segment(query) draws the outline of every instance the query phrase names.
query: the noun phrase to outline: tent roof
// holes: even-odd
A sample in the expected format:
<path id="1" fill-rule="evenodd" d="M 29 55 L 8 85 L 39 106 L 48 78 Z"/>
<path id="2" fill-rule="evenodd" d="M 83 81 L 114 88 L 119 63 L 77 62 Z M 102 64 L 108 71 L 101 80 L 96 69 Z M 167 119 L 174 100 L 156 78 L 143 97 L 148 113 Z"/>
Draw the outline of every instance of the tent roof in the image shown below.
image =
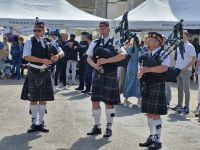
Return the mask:
<path id="1" fill-rule="evenodd" d="M 0 0 L 0 26 L 28 26 L 33 25 L 34 22 L 36 17 L 38 17 L 48 25 L 46 26 L 53 27 L 60 27 L 58 28 L 65 27 L 95 27 L 97 26 L 99 21 L 106 20 L 103 18 L 101 18 L 90 14 L 83 11 L 73 6 L 68 2 L 65 0 Z"/>
<path id="2" fill-rule="evenodd" d="M 176 23 L 182 19 L 184 20 L 183 24 L 185 29 L 200 29 L 200 19 L 198 16 L 200 13 L 200 8 L 199 10 L 200 4 L 200 0 L 151 0 L 147 0 L 134 9 L 129 12 L 128 16 L 129 24 L 129 28 L 137 30 L 171 30 Z M 117 18 L 114 20 L 117 21 L 121 20 L 121 16 Z"/>

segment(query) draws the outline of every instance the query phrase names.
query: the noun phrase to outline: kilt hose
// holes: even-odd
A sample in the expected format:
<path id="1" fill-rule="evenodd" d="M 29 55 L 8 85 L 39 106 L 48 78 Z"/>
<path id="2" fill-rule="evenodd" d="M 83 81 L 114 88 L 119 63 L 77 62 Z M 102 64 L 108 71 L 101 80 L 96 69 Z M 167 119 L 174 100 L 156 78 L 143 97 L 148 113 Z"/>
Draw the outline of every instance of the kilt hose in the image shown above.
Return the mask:
<path id="1" fill-rule="evenodd" d="M 118 84 L 117 72 L 113 72 L 108 74 L 101 74 L 96 71 L 93 71 L 92 80 L 92 91 L 91 100 L 95 102 L 100 101 L 104 102 L 105 104 L 112 105 L 116 105 L 120 103 L 119 85 Z"/>
<path id="2" fill-rule="evenodd" d="M 141 111 L 144 113 L 152 114 L 163 115 L 167 114 L 167 105 L 166 98 L 165 87 L 165 83 L 156 83 L 148 85 L 144 85 L 144 83 L 143 82 L 142 89 L 142 102 Z"/>
<path id="3" fill-rule="evenodd" d="M 43 72 L 34 71 L 40 69 L 31 69 L 31 66 L 28 71 L 28 73 L 24 83 L 21 95 L 21 99 L 23 100 L 36 101 L 52 101 L 54 100 L 54 96 L 52 84 L 51 77 L 51 72 L 50 70 Z"/>

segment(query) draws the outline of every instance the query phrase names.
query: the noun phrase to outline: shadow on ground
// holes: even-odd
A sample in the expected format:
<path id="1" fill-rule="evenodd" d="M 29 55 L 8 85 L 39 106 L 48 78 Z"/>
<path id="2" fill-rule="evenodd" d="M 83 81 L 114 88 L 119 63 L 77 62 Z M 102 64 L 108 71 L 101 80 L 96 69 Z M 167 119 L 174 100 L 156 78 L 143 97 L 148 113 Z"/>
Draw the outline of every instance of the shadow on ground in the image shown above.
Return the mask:
<path id="1" fill-rule="evenodd" d="M 14 80 L 10 79 L 0 79 L 0 85 L 23 85 L 24 81 L 24 79 L 16 80 L 12 79 Z"/>
<path id="2" fill-rule="evenodd" d="M 118 105 L 116 106 L 115 107 L 115 113 L 116 117 L 122 117 L 131 116 L 135 114 L 140 114 L 141 112 L 141 108 L 138 108 L 137 105 L 133 105 L 133 107 L 132 108 L 126 107 L 122 105 Z"/>
<path id="3" fill-rule="evenodd" d="M 61 93 L 63 96 L 67 98 L 67 100 L 82 100 L 87 98 L 90 97 L 89 95 L 81 93 L 82 92 L 76 91 L 71 91 L 67 93 Z"/>
<path id="4" fill-rule="evenodd" d="M 83 149 L 88 150 L 94 150 L 99 149 L 103 146 L 111 142 L 108 138 L 95 139 L 95 136 L 90 136 L 88 137 L 80 138 L 74 143 L 72 145 L 69 149 L 65 148 L 56 149 L 59 150 L 79 150 Z"/>
<path id="5" fill-rule="evenodd" d="M 0 142 L 0 149 L 3 150 L 27 150 L 32 148 L 32 146 L 29 146 L 29 142 L 36 139 L 41 137 L 42 136 L 37 133 L 28 134 L 26 133 L 22 133 L 24 134 L 17 135 L 13 135 L 4 137 Z"/>

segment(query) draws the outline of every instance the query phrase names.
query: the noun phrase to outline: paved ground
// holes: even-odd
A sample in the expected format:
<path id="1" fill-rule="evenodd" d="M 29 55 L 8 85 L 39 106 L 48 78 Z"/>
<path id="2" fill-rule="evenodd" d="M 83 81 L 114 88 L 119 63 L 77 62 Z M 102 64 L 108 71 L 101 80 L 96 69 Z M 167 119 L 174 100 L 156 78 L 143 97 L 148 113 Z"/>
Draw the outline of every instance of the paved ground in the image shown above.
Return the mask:
<path id="1" fill-rule="evenodd" d="M 86 95 L 80 94 L 79 92 L 72 90 L 76 87 L 73 87 L 69 90 L 61 91 L 56 94 L 56 101 L 48 103 L 48 114 L 45 119 L 47 126 L 50 130 L 48 134 L 40 133 L 27 134 L 26 131 L 30 124 L 31 118 L 28 112 L 29 102 L 19 100 L 23 80 L 18 81 L 14 80 L 0 80 L 0 146 L 0 150 L 76 150 L 98 150 L 96 149 L 105 150 L 141 150 L 143 149 L 138 147 L 138 143 L 144 140 L 149 133 L 145 117 L 136 106 L 129 108 L 120 105 L 116 107 L 116 116 L 113 128 L 113 136 L 109 139 L 102 138 L 102 135 L 94 137 L 86 136 L 86 132 L 92 127 L 93 123 L 91 112 L 91 107 L 90 98 Z M 163 117 L 163 122 L 164 122 L 162 134 L 163 150 L 200 150 L 200 126 L 197 119 L 194 119 L 193 114 L 190 114 L 188 118 L 184 115 L 179 115 L 169 110 L 169 114 Z M 194 111 L 196 106 L 197 85 L 191 85 L 191 106 Z M 175 103 L 177 96 L 175 85 L 172 85 L 173 97 L 172 103 Z M 103 113 L 102 124 L 102 129 L 105 130 L 105 117 Z M 134 104 L 134 97 L 132 101 Z"/>

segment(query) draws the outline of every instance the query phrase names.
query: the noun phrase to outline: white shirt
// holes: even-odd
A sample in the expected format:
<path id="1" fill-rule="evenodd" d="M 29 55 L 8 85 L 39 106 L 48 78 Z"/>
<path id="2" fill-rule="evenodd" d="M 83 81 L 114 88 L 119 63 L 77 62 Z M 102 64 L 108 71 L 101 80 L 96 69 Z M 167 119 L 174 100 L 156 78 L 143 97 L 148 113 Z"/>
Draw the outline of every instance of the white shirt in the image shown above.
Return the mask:
<path id="1" fill-rule="evenodd" d="M 184 59 L 182 58 L 180 52 L 178 48 L 177 49 L 177 58 L 175 67 L 181 69 L 185 68 L 189 63 L 192 59 L 193 56 L 197 56 L 196 55 L 195 49 L 193 45 L 187 41 L 188 42 L 184 43 L 185 51 L 184 56 L 183 54 Z M 192 70 L 192 66 L 189 68 L 187 69 Z"/>
<path id="2" fill-rule="evenodd" d="M 27 40 L 24 46 L 23 54 L 23 58 L 26 56 L 31 56 L 32 42 L 31 40 Z M 44 40 L 41 38 L 36 40 L 39 42 L 40 41 L 43 48 L 45 48 Z M 57 47 L 58 47 L 58 52 L 62 51 L 62 49 L 58 46 L 54 46 Z M 52 45 L 56 45 L 56 44 L 53 40 L 51 43 Z"/>
<path id="3" fill-rule="evenodd" d="M 165 66 L 170 67 L 170 57 L 168 56 L 162 61 L 161 65 Z M 160 50 L 161 47 L 157 48 L 152 51 L 152 56 L 159 50 Z M 163 51 L 160 53 L 160 57 L 162 55 Z M 166 55 L 165 53 L 164 56 Z M 162 56 L 162 58 L 163 58 L 163 57 Z"/>
<path id="4" fill-rule="evenodd" d="M 198 67 L 197 74 L 200 75 L 200 67 Z M 200 52 L 198 55 L 198 61 L 200 61 Z"/>
<path id="5" fill-rule="evenodd" d="M 119 39 L 118 41 L 115 37 L 114 39 L 113 42 L 113 46 L 116 47 L 114 48 L 118 50 L 118 54 L 122 54 L 126 55 L 128 53 L 122 48 L 120 48 L 120 46 Z M 90 44 L 88 49 L 86 53 L 87 55 L 92 57 L 93 56 L 93 52 L 94 48 L 96 45 L 97 44 L 96 41 L 92 41 L 94 42 L 90 42 L 92 43 Z M 104 39 L 104 44 L 106 44 L 108 40 L 114 38 L 110 36 L 109 36 L 105 38 Z"/>

